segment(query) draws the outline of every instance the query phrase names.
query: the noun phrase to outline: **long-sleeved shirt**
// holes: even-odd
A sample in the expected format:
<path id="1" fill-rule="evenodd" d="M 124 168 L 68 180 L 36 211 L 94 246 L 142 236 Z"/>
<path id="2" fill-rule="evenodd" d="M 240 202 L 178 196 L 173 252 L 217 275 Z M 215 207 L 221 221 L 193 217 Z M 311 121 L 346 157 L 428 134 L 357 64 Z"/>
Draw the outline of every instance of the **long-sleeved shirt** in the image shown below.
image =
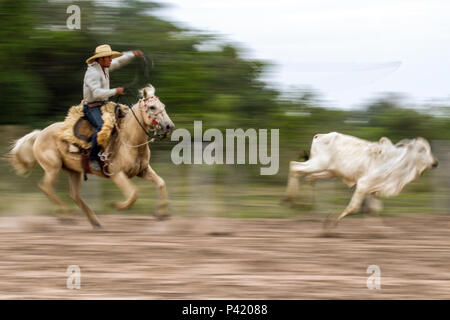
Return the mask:
<path id="1" fill-rule="evenodd" d="M 84 78 L 83 93 L 84 103 L 91 103 L 97 101 L 106 101 L 110 97 L 116 94 L 116 89 L 110 89 L 109 71 L 113 71 L 127 64 L 133 59 L 134 55 L 132 51 L 127 51 L 120 57 L 113 59 L 109 68 L 104 68 L 104 72 L 102 68 L 99 63 L 95 62 L 88 65 Z"/>

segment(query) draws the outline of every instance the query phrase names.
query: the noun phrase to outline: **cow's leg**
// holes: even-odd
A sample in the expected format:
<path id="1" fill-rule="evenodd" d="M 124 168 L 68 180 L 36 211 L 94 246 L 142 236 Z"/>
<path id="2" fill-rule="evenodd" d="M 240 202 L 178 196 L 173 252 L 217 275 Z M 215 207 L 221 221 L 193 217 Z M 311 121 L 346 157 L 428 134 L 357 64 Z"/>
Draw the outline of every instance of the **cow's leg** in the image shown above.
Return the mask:
<path id="1" fill-rule="evenodd" d="M 363 220 L 365 229 L 364 232 L 366 236 L 371 237 L 384 237 L 388 236 L 388 234 L 393 232 L 398 233 L 395 229 L 390 226 L 384 224 L 383 218 L 381 217 L 380 212 L 382 211 L 383 207 L 382 201 L 376 197 L 372 195 L 367 195 L 362 204 L 359 212 L 364 213 L 370 213 L 370 215 L 365 216 Z"/>
<path id="2" fill-rule="evenodd" d="M 285 201 L 292 201 L 298 194 L 299 185 L 298 181 L 300 174 L 308 174 L 317 173 L 324 170 L 323 166 L 317 161 L 312 159 L 305 162 L 301 162 L 291 161 L 290 166 L 288 182 L 286 192 Z"/>
<path id="3" fill-rule="evenodd" d="M 363 213 L 376 213 L 378 216 L 379 212 L 383 209 L 383 204 L 381 200 L 372 195 L 367 195 L 362 202 L 360 212 Z"/>
<path id="4" fill-rule="evenodd" d="M 315 159 L 310 159 L 309 161 L 303 162 L 291 161 L 290 164 L 290 171 L 296 172 L 299 173 L 314 173 L 319 172 L 325 170 L 324 166 L 318 161 Z"/>
<path id="5" fill-rule="evenodd" d="M 332 178 L 335 177 L 333 173 L 328 171 L 324 171 L 322 172 L 312 173 L 305 176 L 304 180 L 309 184 L 312 189 L 310 192 L 308 192 L 307 200 L 302 201 L 302 206 L 305 207 L 312 207 L 315 202 L 315 183 L 314 183 L 316 180 Z M 294 182 L 298 182 L 298 179 L 295 179 Z M 307 191 L 308 190 L 304 189 L 303 192 Z"/>
<path id="6" fill-rule="evenodd" d="M 335 177 L 334 174 L 329 171 L 322 171 L 324 172 L 313 173 L 306 176 L 305 179 L 306 182 L 311 183 L 315 181 L 315 180 L 332 178 Z"/>
<path id="7" fill-rule="evenodd" d="M 129 208 L 137 199 L 137 190 L 136 188 L 122 171 L 119 172 L 110 177 L 113 182 L 117 185 L 122 192 L 127 198 L 125 201 L 121 202 L 116 202 L 112 204 L 118 209 L 121 210 Z"/>
<path id="8" fill-rule="evenodd" d="M 101 228 L 101 225 L 95 214 L 86 204 L 82 199 L 80 194 L 81 184 L 81 173 L 71 171 L 69 174 L 69 184 L 70 196 L 73 201 L 79 206 L 86 215 L 89 221 L 94 228 Z"/>
<path id="9" fill-rule="evenodd" d="M 349 204 L 344 211 L 338 218 L 338 221 L 342 220 L 344 217 L 358 210 L 360 207 L 365 196 L 366 196 L 366 192 L 365 191 L 360 189 L 361 188 L 357 188 L 355 191 Z"/>
<path id="10" fill-rule="evenodd" d="M 327 220 L 325 224 L 326 226 L 330 226 L 334 227 L 346 216 L 352 213 L 357 211 L 360 207 L 365 196 L 366 196 L 367 192 L 363 189 L 359 187 L 357 187 L 348 206 L 346 208 L 338 218 L 333 220 Z"/>
<path id="11" fill-rule="evenodd" d="M 167 194 L 165 181 L 152 169 L 150 164 L 147 169 L 140 175 L 143 179 L 154 182 L 157 185 L 159 193 L 159 202 L 158 207 L 156 211 L 156 216 L 161 219 L 169 217 L 169 213 L 167 208 L 168 206 Z"/>
<path id="12" fill-rule="evenodd" d="M 298 194 L 299 186 L 299 174 L 294 172 L 290 172 L 289 174 L 286 192 L 285 196 L 283 200 L 286 201 L 293 201 Z"/>

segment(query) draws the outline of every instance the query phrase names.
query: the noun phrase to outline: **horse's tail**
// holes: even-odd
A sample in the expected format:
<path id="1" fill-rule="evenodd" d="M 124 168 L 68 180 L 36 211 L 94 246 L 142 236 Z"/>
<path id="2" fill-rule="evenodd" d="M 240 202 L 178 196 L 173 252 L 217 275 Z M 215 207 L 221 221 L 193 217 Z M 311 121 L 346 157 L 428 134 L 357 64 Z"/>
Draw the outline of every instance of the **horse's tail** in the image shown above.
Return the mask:
<path id="1" fill-rule="evenodd" d="M 31 171 L 35 165 L 36 161 L 33 150 L 33 146 L 35 141 L 41 130 L 35 130 L 21 138 L 17 140 L 13 143 L 11 151 L 6 155 L 6 160 L 11 164 L 18 175 L 26 175 L 27 173 L 31 173 Z"/>

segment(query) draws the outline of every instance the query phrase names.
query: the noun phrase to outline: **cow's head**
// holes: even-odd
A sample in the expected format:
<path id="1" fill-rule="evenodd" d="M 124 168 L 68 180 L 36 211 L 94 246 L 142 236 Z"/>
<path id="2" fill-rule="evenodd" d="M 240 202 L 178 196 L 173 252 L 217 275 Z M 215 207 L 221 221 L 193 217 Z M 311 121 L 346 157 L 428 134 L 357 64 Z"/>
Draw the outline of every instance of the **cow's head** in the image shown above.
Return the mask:
<path id="1" fill-rule="evenodd" d="M 415 161 L 420 173 L 422 173 L 425 169 L 429 168 L 430 169 L 438 167 L 438 161 L 431 152 L 431 148 L 429 142 L 423 138 L 419 137 L 409 141 L 404 146 L 409 148 L 414 153 L 415 157 Z"/>

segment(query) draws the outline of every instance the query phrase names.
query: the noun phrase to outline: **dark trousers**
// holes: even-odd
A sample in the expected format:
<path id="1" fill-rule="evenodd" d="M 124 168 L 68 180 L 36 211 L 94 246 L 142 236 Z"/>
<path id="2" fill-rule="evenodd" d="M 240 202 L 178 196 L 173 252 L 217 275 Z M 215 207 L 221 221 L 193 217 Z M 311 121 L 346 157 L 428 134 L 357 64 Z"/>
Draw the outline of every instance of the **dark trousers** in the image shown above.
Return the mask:
<path id="1" fill-rule="evenodd" d="M 89 121 L 94 127 L 95 131 L 92 137 L 92 144 L 89 156 L 90 161 L 100 160 L 98 154 L 102 147 L 98 145 L 97 138 L 98 133 L 101 129 L 103 125 L 102 115 L 101 110 L 101 106 L 97 107 L 90 107 L 85 104 L 83 110 L 86 117 Z"/>

